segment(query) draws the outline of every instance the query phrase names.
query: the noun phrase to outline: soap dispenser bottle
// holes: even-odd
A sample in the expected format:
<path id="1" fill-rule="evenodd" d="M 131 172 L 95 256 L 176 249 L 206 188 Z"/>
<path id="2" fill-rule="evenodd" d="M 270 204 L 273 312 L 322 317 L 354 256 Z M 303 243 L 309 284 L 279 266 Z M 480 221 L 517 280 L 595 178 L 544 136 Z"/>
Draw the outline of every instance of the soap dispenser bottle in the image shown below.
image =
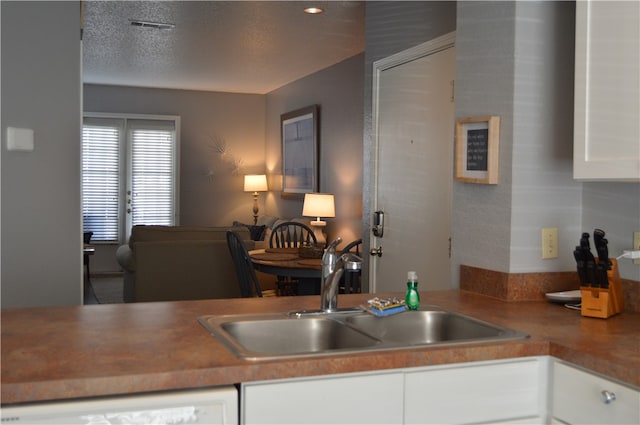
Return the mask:
<path id="1" fill-rule="evenodd" d="M 416 271 L 409 271 L 407 281 L 407 290 L 405 298 L 405 302 L 409 310 L 419 310 L 420 299 L 418 291 L 418 277 Z"/>

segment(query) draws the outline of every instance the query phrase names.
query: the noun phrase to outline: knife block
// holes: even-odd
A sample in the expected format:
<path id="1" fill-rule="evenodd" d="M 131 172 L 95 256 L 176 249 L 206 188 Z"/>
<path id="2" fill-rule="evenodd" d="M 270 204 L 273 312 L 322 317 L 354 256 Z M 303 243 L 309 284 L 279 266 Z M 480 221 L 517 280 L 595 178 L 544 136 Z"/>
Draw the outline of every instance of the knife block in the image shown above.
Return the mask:
<path id="1" fill-rule="evenodd" d="M 586 317 L 607 318 L 621 312 L 624 307 L 624 299 L 616 259 L 610 259 L 611 267 L 607 272 L 609 288 L 605 288 L 589 287 L 581 286 L 581 314 Z"/>

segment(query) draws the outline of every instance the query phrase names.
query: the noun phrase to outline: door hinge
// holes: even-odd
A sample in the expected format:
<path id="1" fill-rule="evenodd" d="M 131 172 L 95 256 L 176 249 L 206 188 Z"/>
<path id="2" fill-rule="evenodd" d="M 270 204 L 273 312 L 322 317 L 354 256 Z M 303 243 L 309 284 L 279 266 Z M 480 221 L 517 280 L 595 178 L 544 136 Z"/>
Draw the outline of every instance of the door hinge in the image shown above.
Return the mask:
<path id="1" fill-rule="evenodd" d="M 452 239 L 453 238 L 449 237 L 448 242 L 449 242 L 448 253 L 450 259 L 451 259 L 452 253 Z"/>
<path id="2" fill-rule="evenodd" d="M 451 92 L 450 93 L 450 102 L 454 102 L 455 100 L 455 80 L 451 80 L 450 83 Z"/>

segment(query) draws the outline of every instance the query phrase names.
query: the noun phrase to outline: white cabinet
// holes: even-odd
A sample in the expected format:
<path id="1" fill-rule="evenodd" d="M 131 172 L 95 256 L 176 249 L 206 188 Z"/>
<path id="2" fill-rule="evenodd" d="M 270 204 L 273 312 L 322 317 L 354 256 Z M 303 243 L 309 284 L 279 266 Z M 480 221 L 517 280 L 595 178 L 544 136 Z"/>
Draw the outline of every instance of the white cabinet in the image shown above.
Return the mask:
<path id="1" fill-rule="evenodd" d="M 552 403 L 551 407 L 553 419 L 564 423 L 579 424 L 640 424 L 640 391 L 624 385 L 584 371 L 568 365 L 559 361 L 554 361 L 553 368 Z M 606 397 L 616 397 L 607 403 Z"/>
<path id="2" fill-rule="evenodd" d="M 640 181 L 640 1 L 578 1 L 576 5 L 575 95 L 574 116 L 574 178 L 588 180 Z"/>
<path id="3" fill-rule="evenodd" d="M 529 358 L 512 361 L 503 361 L 496 363 L 472 363 L 460 366 L 410 372 L 405 376 L 405 424 L 443 423 L 485 423 L 513 422 L 524 423 L 528 420 L 532 423 L 541 423 L 546 412 L 546 402 L 547 362 L 545 358 Z"/>
<path id="4" fill-rule="evenodd" d="M 503 360 L 502 361 L 478 362 L 356 374 L 348 374 L 322 377 L 260 382 L 243 384 L 241 394 L 241 424 L 293 424 L 312 423 L 335 424 L 470 423 L 499 422 L 542 423 L 546 414 L 548 357 Z"/>
<path id="5" fill-rule="evenodd" d="M 241 392 L 241 424 L 302 424 L 306 423 L 323 424 L 402 424 L 403 392 L 403 374 L 397 371 L 391 373 L 382 371 L 375 373 L 336 375 L 312 378 L 272 381 L 243 384 Z"/>

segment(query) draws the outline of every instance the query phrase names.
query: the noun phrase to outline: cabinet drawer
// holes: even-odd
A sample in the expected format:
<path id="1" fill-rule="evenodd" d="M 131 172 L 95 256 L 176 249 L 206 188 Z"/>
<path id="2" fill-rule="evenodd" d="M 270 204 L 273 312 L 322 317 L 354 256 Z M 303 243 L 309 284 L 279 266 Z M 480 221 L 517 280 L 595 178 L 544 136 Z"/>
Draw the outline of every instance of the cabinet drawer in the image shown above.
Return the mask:
<path id="1" fill-rule="evenodd" d="M 375 373 L 300 379 L 262 382 L 243 384 L 241 395 L 241 424 L 301 424 L 305 423 L 322 424 L 402 424 L 403 393 L 402 389 L 403 377 L 402 373 Z"/>
<path id="2" fill-rule="evenodd" d="M 575 368 L 559 362 L 554 362 L 552 407 L 553 417 L 566 423 L 595 424 L 640 424 L 640 391 L 631 388 Z M 608 404 L 604 402 L 603 391 L 607 391 L 615 394 L 615 399 Z"/>
<path id="3" fill-rule="evenodd" d="M 539 417 L 544 403 L 544 366 L 536 359 L 505 363 L 490 364 L 407 373 L 405 380 L 405 423 L 463 423 L 494 422 L 518 418 Z"/>

